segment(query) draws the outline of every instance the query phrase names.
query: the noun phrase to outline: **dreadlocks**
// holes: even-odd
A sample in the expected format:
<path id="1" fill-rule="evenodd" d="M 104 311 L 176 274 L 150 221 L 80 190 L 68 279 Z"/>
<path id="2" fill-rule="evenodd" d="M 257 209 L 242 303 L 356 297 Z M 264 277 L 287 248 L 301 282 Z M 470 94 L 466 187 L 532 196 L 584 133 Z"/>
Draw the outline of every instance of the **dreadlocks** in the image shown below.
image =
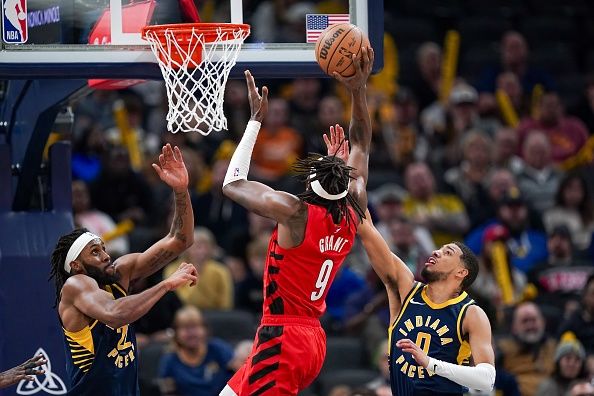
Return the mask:
<path id="1" fill-rule="evenodd" d="M 346 165 L 343 161 L 335 156 L 323 156 L 319 154 L 311 153 L 305 158 L 298 160 L 294 166 L 294 170 L 300 178 L 307 182 L 319 181 L 322 187 L 330 194 L 338 194 L 348 189 L 349 181 L 354 178 L 349 174 L 354 168 Z M 354 221 L 351 217 L 348 207 L 349 204 L 358 215 L 360 221 L 365 217 L 364 211 L 353 197 L 349 191 L 344 198 L 336 200 L 328 200 L 317 195 L 312 189 L 308 188 L 305 192 L 298 194 L 298 197 L 305 202 L 325 207 L 328 213 L 332 215 L 334 223 L 337 224 L 345 217 L 347 222 Z M 309 177 L 315 172 L 315 177 Z"/>
<path id="2" fill-rule="evenodd" d="M 84 233 L 89 231 L 85 228 L 79 228 L 81 229 L 76 229 L 70 233 L 60 237 L 51 256 L 51 268 L 50 277 L 48 280 L 54 279 L 55 283 L 56 295 L 55 303 L 54 307 L 57 307 L 59 302 L 62 288 L 70 274 L 64 269 L 64 264 L 68 251 L 77 238 Z"/>

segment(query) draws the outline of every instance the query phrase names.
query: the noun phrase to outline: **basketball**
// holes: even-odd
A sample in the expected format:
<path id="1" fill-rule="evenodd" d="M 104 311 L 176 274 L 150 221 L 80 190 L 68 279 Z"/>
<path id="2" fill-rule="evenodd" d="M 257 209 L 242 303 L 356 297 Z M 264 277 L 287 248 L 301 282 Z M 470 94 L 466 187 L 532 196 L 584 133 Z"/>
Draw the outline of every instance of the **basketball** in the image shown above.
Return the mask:
<path id="1" fill-rule="evenodd" d="M 352 60 L 352 54 L 354 54 L 359 58 L 361 51 L 361 47 L 370 45 L 368 38 L 357 26 L 347 23 L 342 23 L 329 26 L 320 35 L 316 43 L 315 50 L 316 60 L 324 72 L 332 77 L 334 70 L 344 77 L 349 77 L 355 75 L 355 69 Z"/>
<path id="2" fill-rule="evenodd" d="M 26 18 L 26 14 L 24 12 L 20 12 L 18 15 L 18 19 L 21 20 L 27 19 Z"/>

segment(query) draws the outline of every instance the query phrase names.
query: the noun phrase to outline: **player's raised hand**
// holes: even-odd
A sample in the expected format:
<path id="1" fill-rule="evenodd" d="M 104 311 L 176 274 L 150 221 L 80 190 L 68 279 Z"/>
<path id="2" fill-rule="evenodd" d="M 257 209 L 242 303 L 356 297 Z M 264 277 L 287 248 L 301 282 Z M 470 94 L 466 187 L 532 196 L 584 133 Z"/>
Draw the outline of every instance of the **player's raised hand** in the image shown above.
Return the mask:
<path id="1" fill-rule="evenodd" d="M 338 123 L 334 126 L 330 126 L 329 131 L 330 138 L 328 134 L 324 134 L 323 138 L 327 148 L 327 153 L 329 157 L 334 155 L 338 158 L 342 159 L 346 164 L 348 160 L 349 156 L 349 150 L 348 141 L 345 137 L 344 131 L 342 127 Z"/>
<path id="2" fill-rule="evenodd" d="M 45 374 L 45 370 L 37 368 L 47 363 L 47 362 L 42 355 L 37 355 L 21 364 L 0 374 L 0 388 L 7 387 L 17 383 L 22 380 L 33 381 L 35 375 Z"/>
<path id="3" fill-rule="evenodd" d="M 170 291 L 176 289 L 181 286 L 188 284 L 192 286 L 196 285 L 198 280 L 198 274 L 196 268 L 191 263 L 182 262 L 176 271 L 171 275 L 164 281 L 168 286 Z"/>
<path id="4" fill-rule="evenodd" d="M 409 339 L 404 339 L 397 341 L 396 346 L 404 352 L 411 353 L 415 361 L 420 365 L 426 368 L 429 363 L 429 359 L 427 355 L 421 348 Z"/>
<path id="5" fill-rule="evenodd" d="M 153 163 L 152 166 L 155 170 L 163 182 L 170 186 L 176 192 L 183 192 L 187 190 L 189 181 L 189 177 L 182 155 L 181 150 L 176 146 L 172 148 L 169 143 L 162 147 L 162 152 L 159 156 L 159 165 Z"/>
<path id="6" fill-rule="evenodd" d="M 251 120 L 262 122 L 262 121 L 266 115 L 268 107 L 268 89 L 266 86 L 262 87 L 262 94 L 260 95 L 256 86 L 255 81 L 249 70 L 245 71 L 246 80 L 248 91 L 248 98 L 250 106 L 251 112 Z"/>
<path id="7" fill-rule="evenodd" d="M 355 74 L 350 77 L 344 77 L 336 72 L 332 73 L 334 77 L 343 84 L 351 91 L 364 88 L 370 75 L 374 61 L 374 50 L 370 47 L 361 47 L 361 54 L 359 58 L 354 54 L 352 55 L 355 68 Z"/>

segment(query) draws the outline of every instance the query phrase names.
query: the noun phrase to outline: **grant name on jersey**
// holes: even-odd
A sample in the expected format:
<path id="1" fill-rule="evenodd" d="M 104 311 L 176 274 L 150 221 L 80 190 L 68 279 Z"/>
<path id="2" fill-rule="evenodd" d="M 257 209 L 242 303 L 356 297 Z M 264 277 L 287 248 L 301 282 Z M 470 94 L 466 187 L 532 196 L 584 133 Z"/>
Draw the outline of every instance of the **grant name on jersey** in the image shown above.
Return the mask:
<path id="1" fill-rule="evenodd" d="M 322 254 L 327 251 L 331 251 L 340 252 L 343 248 L 349 241 L 342 237 L 337 237 L 335 241 L 334 235 L 329 235 L 319 240 L 319 249 Z"/>
<path id="2" fill-rule="evenodd" d="M 431 315 L 426 316 L 418 315 L 413 320 L 408 319 L 398 326 L 397 330 L 406 337 L 409 337 L 409 333 L 413 330 L 417 330 L 417 334 L 415 343 L 427 354 L 429 354 L 429 348 L 431 344 L 432 337 L 438 337 L 441 346 L 446 345 L 454 341 L 451 336 L 451 331 L 447 325 L 440 325 L 440 319 L 432 319 Z M 426 373 L 430 377 L 435 374 L 419 365 L 410 364 L 405 359 L 403 353 L 395 359 L 396 365 L 400 367 L 400 371 L 411 378 L 425 378 Z"/>

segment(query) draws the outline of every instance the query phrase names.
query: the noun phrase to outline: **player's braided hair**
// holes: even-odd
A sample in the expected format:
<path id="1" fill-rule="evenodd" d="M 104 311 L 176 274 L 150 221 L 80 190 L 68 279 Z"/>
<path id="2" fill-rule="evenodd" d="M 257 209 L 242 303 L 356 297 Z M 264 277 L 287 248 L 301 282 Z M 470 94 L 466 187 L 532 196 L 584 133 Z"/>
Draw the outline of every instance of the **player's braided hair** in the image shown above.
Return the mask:
<path id="1" fill-rule="evenodd" d="M 311 152 L 306 158 L 298 160 L 293 168 L 297 175 L 306 182 L 319 181 L 324 190 L 331 194 L 339 194 L 348 188 L 349 182 L 353 177 L 349 174 L 354 168 L 346 165 L 343 160 L 334 156 L 325 156 Z M 348 209 L 349 204 L 359 216 L 358 222 L 365 217 L 364 211 L 349 191 L 345 197 L 338 200 L 328 200 L 317 195 L 311 188 L 307 188 L 305 192 L 298 194 L 298 197 L 305 202 L 312 204 L 321 206 L 326 208 L 328 213 L 332 216 L 334 223 L 338 225 L 344 216 L 347 222 L 354 221 Z M 316 174 L 314 178 L 309 178 L 312 173 Z"/>
<path id="2" fill-rule="evenodd" d="M 74 242 L 79 236 L 88 231 L 86 228 L 80 228 L 60 237 L 51 255 L 51 270 L 49 280 L 54 279 L 56 292 L 55 306 L 56 308 L 60 300 L 62 288 L 70 274 L 64 269 L 64 264 L 68 251 Z"/>

